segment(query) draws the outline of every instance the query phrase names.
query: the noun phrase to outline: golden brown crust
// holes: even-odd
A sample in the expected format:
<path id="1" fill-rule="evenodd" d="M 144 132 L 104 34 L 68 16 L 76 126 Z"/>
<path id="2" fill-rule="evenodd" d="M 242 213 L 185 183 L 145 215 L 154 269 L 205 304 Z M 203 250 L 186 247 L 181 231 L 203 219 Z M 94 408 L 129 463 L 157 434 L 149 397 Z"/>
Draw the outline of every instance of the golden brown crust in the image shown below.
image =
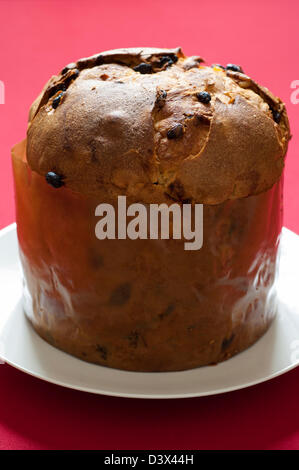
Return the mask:
<path id="1" fill-rule="evenodd" d="M 63 176 L 66 186 L 75 191 L 90 195 L 125 194 L 134 199 L 146 202 L 162 201 L 169 196 L 174 199 L 213 204 L 266 191 L 278 180 L 282 172 L 289 136 L 289 126 L 284 104 L 267 90 L 242 73 L 201 65 L 201 57 L 185 57 L 180 49 L 159 49 L 139 48 L 108 51 L 79 61 L 68 66 L 57 77 L 52 77 L 31 108 L 27 144 L 27 158 L 32 169 L 42 175 L 52 170 Z M 211 99 L 208 103 L 200 102 L 196 94 L 204 91 L 210 93 Z M 58 105 L 53 109 L 53 100 L 58 97 Z"/>

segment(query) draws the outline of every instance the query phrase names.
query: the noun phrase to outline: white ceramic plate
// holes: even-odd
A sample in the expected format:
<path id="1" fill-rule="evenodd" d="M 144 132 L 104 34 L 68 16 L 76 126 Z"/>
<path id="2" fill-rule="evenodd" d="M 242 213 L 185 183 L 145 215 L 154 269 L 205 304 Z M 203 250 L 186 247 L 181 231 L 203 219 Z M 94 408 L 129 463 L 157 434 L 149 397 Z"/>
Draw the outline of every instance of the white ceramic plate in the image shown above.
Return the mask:
<path id="1" fill-rule="evenodd" d="M 117 396 L 141 398 L 181 398 L 217 394 L 247 387 L 265 381 L 289 371 L 299 364 L 299 292 L 298 288 L 299 272 L 299 236 L 284 228 L 282 240 L 282 251 L 279 284 L 279 311 L 277 317 L 266 334 L 252 347 L 236 356 L 220 364 L 181 372 L 151 373 L 125 372 L 87 363 L 71 356 L 49 345 L 36 334 L 23 314 L 21 303 L 22 285 L 22 273 L 19 260 L 15 223 L 0 232 L 0 297 L 1 301 L 0 320 L 0 355 L 6 363 L 43 380 L 71 388 L 94 393 Z"/>

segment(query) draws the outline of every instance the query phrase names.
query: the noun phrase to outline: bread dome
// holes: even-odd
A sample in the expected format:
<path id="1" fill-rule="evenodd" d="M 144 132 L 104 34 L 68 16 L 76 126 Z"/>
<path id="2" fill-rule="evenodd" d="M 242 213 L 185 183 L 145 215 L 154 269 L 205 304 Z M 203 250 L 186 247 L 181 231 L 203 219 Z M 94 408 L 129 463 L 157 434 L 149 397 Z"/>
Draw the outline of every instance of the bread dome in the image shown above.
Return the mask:
<path id="1" fill-rule="evenodd" d="M 172 49 L 137 48 L 113 50 L 82 59 L 65 67 L 59 75 L 52 77 L 31 108 L 27 147 L 27 156 L 30 167 L 43 176 L 52 170 L 63 176 L 65 185 L 75 191 L 87 194 L 122 193 L 144 202 L 164 199 L 170 197 L 179 201 L 190 200 L 198 203 L 217 204 L 226 200 L 254 195 L 271 188 L 281 175 L 288 141 L 290 136 L 287 115 L 282 102 L 243 73 L 239 66 L 204 66 L 200 57 L 185 57 L 180 48 Z"/>

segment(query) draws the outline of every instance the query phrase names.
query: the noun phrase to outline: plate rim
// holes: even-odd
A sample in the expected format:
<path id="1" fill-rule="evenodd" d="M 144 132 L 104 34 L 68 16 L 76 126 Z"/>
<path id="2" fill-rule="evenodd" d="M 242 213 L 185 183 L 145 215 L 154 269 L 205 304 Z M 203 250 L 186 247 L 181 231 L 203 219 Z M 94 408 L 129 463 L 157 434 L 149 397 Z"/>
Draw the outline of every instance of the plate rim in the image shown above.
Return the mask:
<path id="1" fill-rule="evenodd" d="M 13 224 L 8 224 L 10 225 L 3 227 L 5 228 L 0 229 L 0 238 L 6 235 L 11 231 L 12 231 L 12 230 L 17 228 L 17 226 L 16 222 L 11 223 Z"/>
<path id="2" fill-rule="evenodd" d="M 168 394 L 150 393 L 152 394 L 141 393 L 119 392 L 92 388 L 90 387 L 71 384 L 56 379 L 52 377 L 48 377 L 33 371 L 14 362 L 5 357 L 4 353 L 1 358 L 4 362 L 6 364 L 28 375 L 43 381 L 49 383 L 65 388 L 98 395 L 111 396 L 120 398 L 145 399 L 172 399 L 195 398 L 218 395 L 244 389 L 266 382 L 282 375 L 294 369 L 299 366 L 299 362 L 291 364 L 284 368 L 265 377 L 239 385 L 230 386 L 211 391 L 193 392 L 186 393 Z M 0 239 L 11 232 L 16 232 L 17 226 L 16 221 L 0 230 Z M 282 231 L 290 232 L 293 235 L 298 236 L 295 232 L 283 226 Z M 113 369 L 124 373 L 128 372 L 131 374 L 140 374 L 136 371 L 125 371 L 118 369 Z M 62 355 L 69 354 L 50 345 L 49 346 L 57 351 Z M 74 360 L 84 363 L 85 362 L 71 355 Z M 34 334 L 38 336 L 31 324 L 27 326 L 33 330 Z M 150 372 L 147 374 L 160 374 L 160 372 Z M 176 371 L 175 374 L 179 374 L 187 371 Z M 276 320 L 277 316 L 272 323 L 271 328 Z M 99 367 L 107 368 L 104 366 L 95 365 Z M 174 372 L 167 372 L 167 374 L 171 374 Z M 255 347 L 254 343 L 251 347 Z M 193 370 L 200 369 L 201 368 L 196 368 Z M 259 339 L 262 340 L 263 336 Z"/>
<path id="3" fill-rule="evenodd" d="M 137 393 L 119 392 L 97 389 L 93 389 L 83 386 L 72 385 L 35 373 L 24 367 L 18 365 L 11 361 L 10 361 L 3 357 L 4 363 L 30 376 L 48 383 L 63 387 L 63 388 L 99 395 L 109 396 L 121 398 L 144 399 L 174 399 L 197 398 L 209 396 L 213 396 L 241 390 L 258 385 L 276 378 L 298 367 L 299 363 L 295 363 L 275 373 L 257 380 L 243 384 L 212 391 L 200 392 L 181 393 L 169 395 L 153 393 L 148 395 L 144 393 Z M 131 371 L 129 373 L 139 374 L 139 372 Z M 156 372 L 149 372 L 149 374 L 160 374 Z M 74 359 L 80 361 L 80 359 L 74 357 Z M 177 371 L 176 374 L 185 371 Z M 62 351 L 58 350 L 63 354 L 67 354 Z M 120 371 L 125 373 L 127 371 Z M 167 372 L 170 374 L 173 372 Z"/>

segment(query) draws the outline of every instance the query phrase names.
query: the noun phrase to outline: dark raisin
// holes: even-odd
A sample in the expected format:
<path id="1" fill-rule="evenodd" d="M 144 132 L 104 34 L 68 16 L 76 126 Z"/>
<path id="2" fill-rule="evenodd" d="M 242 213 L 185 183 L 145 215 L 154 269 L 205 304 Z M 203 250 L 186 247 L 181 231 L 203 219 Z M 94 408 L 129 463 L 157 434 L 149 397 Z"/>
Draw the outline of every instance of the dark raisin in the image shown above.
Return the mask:
<path id="1" fill-rule="evenodd" d="M 56 109 L 57 108 L 64 93 L 62 92 L 60 93 L 53 99 L 52 104 L 53 109 Z"/>
<path id="2" fill-rule="evenodd" d="M 178 60 L 176 56 L 162 56 L 159 62 L 158 67 L 160 68 L 167 64 L 167 66 L 171 66 L 172 65 Z M 176 61 L 175 59 L 176 57 Z"/>
<path id="3" fill-rule="evenodd" d="M 131 295 L 131 284 L 129 283 L 125 283 L 120 285 L 112 292 L 112 293 L 110 297 L 109 302 L 111 305 L 117 306 L 121 306 L 125 304 L 129 299 Z"/>
<path id="4" fill-rule="evenodd" d="M 178 61 L 178 57 L 174 54 L 175 55 L 170 55 L 162 56 L 159 61 L 158 66 L 160 68 L 167 64 L 167 67 L 172 65 Z"/>
<path id="5" fill-rule="evenodd" d="M 167 92 L 163 90 L 160 90 L 157 95 L 156 101 L 156 105 L 161 109 L 164 106 L 166 97 L 167 97 Z"/>
<path id="6" fill-rule="evenodd" d="M 167 134 L 167 138 L 170 139 L 175 139 L 181 137 L 183 134 L 183 125 L 181 124 L 176 124 L 176 125 L 169 130 L 168 130 Z"/>
<path id="7" fill-rule="evenodd" d="M 168 188 L 171 193 L 172 196 L 180 200 L 184 198 L 185 192 L 184 186 L 182 184 L 179 180 L 175 180 L 169 184 Z"/>
<path id="8" fill-rule="evenodd" d="M 226 70 L 230 70 L 232 71 L 239 72 L 243 73 L 243 69 L 238 65 L 234 64 L 227 64 L 226 66 Z"/>
<path id="9" fill-rule="evenodd" d="M 281 113 L 277 111 L 274 111 L 273 114 L 274 121 L 277 123 L 279 123 L 281 119 Z"/>
<path id="10" fill-rule="evenodd" d="M 211 95 L 207 92 L 203 91 L 196 94 L 197 98 L 201 103 L 208 104 L 211 100 Z"/>
<path id="11" fill-rule="evenodd" d="M 64 185 L 63 178 L 63 176 L 59 175 L 54 172 L 48 172 L 46 175 L 46 180 L 48 184 L 55 188 L 59 188 Z"/>
<path id="12" fill-rule="evenodd" d="M 61 84 L 60 82 L 56 88 L 56 91 L 61 90 L 65 91 L 72 81 L 76 79 L 79 75 L 80 72 L 79 71 L 77 68 L 73 68 L 68 71 L 72 73 L 70 73 L 66 74 L 64 78 L 63 76 L 64 81 Z"/>
<path id="13" fill-rule="evenodd" d="M 160 319 L 164 319 L 162 318 L 166 317 L 171 314 L 174 310 L 175 309 L 175 305 L 174 304 L 170 304 L 163 312 L 158 315 Z"/>
<path id="14" fill-rule="evenodd" d="M 107 360 L 107 354 L 108 356 L 107 348 L 102 346 L 98 344 L 96 346 L 96 351 L 99 352 L 103 360 Z"/>
<path id="15" fill-rule="evenodd" d="M 56 93 L 60 91 L 61 92 L 65 92 L 66 90 L 66 84 L 65 82 L 61 82 L 51 88 L 48 92 L 48 97 L 49 99 L 53 97 Z"/>
<path id="16" fill-rule="evenodd" d="M 139 333 L 136 331 L 132 331 L 127 337 L 127 338 L 129 342 L 130 346 L 136 348 L 138 345 L 139 337 Z"/>
<path id="17" fill-rule="evenodd" d="M 158 66 L 161 67 L 170 61 L 173 63 L 173 62 L 169 56 L 164 56 L 160 58 Z"/>
<path id="18" fill-rule="evenodd" d="M 224 351 L 231 345 L 234 339 L 235 335 L 233 333 L 229 338 L 225 338 L 222 343 L 221 350 Z"/>
<path id="19" fill-rule="evenodd" d="M 270 106 L 270 109 L 272 113 L 273 118 L 276 123 L 279 123 L 281 119 L 281 113 L 273 108 L 273 107 Z"/>
<path id="20" fill-rule="evenodd" d="M 142 74 L 151 74 L 152 72 L 152 68 L 151 64 L 144 63 L 140 63 L 140 64 L 134 67 L 134 70 Z"/>

